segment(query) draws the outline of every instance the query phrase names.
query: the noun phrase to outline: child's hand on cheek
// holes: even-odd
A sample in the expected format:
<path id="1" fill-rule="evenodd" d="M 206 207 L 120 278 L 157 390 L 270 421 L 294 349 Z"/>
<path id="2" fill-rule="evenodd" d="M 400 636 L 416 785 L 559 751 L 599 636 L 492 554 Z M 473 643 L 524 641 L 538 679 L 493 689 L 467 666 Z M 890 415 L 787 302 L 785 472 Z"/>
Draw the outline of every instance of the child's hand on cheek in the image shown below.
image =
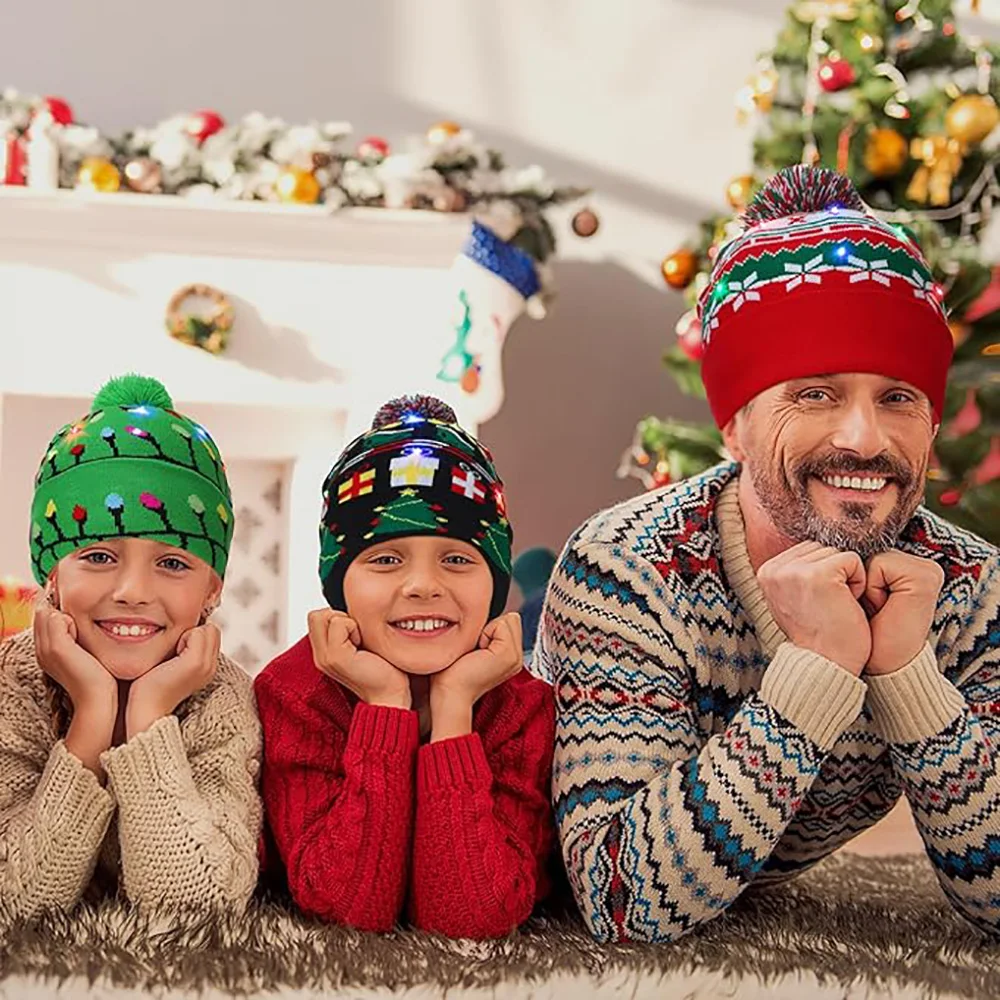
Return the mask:
<path id="1" fill-rule="evenodd" d="M 466 654 L 445 670 L 432 676 L 430 682 L 430 697 L 432 721 L 432 742 L 468 734 L 472 731 L 472 709 L 476 702 L 488 692 L 518 674 L 523 666 L 522 629 L 520 616 L 516 613 L 507 613 L 487 624 L 481 635 L 478 648 Z"/>
<path id="2" fill-rule="evenodd" d="M 78 644 L 76 624 L 72 618 L 46 603 L 36 611 L 33 624 L 36 658 L 42 670 L 66 691 L 73 705 L 73 713 L 68 732 L 64 735 L 66 749 L 99 777 L 104 776 L 99 760 L 101 754 L 111 746 L 118 709 L 118 686 L 116 680 L 97 659 Z"/>
<path id="3" fill-rule="evenodd" d="M 126 713 L 126 729 L 128 738 L 147 729 L 159 719 L 169 715 L 181 702 L 206 686 L 216 674 L 221 641 L 219 630 L 214 624 L 208 623 L 185 632 L 178 641 L 177 655 L 154 668 L 133 683 L 130 688 Z"/>
<path id="4" fill-rule="evenodd" d="M 361 648 L 361 635 L 357 623 L 343 612 L 325 609 L 308 614 L 309 637 L 315 664 L 320 671 L 352 692 L 363 702 L 372 705 L 410 709 L 412 701 L 409 679 L 407 675 L 376 654 Z"/>
<path id="5" fill-rule="evenodd" d="M 72 617 L 45 603 L 36 611 L 33 625 L 37 660 L 44 672 L 66 690 L 77 712 L 96 704 L 116 706 L 117 681 L 97 659 L 78 644 L 76 625 Z"/>

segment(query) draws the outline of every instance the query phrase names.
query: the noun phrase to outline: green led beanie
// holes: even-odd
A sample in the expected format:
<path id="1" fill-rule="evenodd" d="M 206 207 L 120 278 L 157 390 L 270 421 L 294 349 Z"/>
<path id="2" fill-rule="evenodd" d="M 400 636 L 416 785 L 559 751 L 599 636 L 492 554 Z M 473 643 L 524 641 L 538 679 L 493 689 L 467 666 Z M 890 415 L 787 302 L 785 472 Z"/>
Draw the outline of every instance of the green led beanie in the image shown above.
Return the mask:
<path id="1" fill-rule="evenodd" d="M 59 430 L 51 441 L 36 476 L 31 515 L 30 545 L 33 573 L 38 583 L 43 585 L 59 560 L 74 550 L 113 538 L 143 538 L 182 548 L 210 565 L 223 578 L 235 523 L 225 468 L 215 443 L 203 427 L 174 410 L 172 399 L 159 381 L 133 374 L 110 379 L 94 399 L 89 414 Z"/>

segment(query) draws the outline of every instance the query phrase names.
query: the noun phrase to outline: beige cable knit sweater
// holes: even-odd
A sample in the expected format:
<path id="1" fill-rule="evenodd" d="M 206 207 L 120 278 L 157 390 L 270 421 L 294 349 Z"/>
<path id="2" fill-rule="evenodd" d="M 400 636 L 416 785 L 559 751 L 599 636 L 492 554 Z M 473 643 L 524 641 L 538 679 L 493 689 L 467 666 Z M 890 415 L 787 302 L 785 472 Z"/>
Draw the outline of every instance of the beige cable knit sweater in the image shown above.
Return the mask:
<path id="1" fill-rule="evenodd" d="M 150 907 L 242 907 L 249 899 L 257 879 L 257 846 L 262 817 L 257 785 L 261 747 L 261 733 L 249 676 L 223 655 L 212 682 L 146 731 L 101 756 L 109 780 L 105 788 L 53 733 L 43 674 L 35 657 L 32 633 L 19 634 L 0 647 L 0 906 L 11 915 L 26 917 L 50 907 L 69 909 L 92 883 L 116 883 L 130 901 Z"/>

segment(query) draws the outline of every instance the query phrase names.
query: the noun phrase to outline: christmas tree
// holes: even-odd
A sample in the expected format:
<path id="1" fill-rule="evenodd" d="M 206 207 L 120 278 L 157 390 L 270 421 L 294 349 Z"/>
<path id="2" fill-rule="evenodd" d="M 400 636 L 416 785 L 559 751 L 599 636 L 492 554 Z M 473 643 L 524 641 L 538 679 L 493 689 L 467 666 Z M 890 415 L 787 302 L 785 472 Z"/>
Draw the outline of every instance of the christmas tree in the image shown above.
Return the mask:
<path id="1" fill-rule="evenodd" d="M 981 245 L 995 197 L 1000 196 L 1000 114 L 995 99 L 999 85 L 997 49 L 960 33 L 951 0 L 803 0 L 791 6 L 773 51 L 761 57 L 736 102 L 740 117 L 757 119 L 752 174 L 734 178 L 725 192 L 732 212 L 707 219 L 692 242 L 667 256 L 661 265 L 665 282 L 684 293 L 690 308 L 677 324 L 677 341 L 663 358 L 684 393 L 705 397 L 700 375 L 701 333 L 694 307 L 721 245 L 740 228 L 739 215 L 763 182 L 782 167 L 797 163 L 827 166 L 849 175 L 872 210 L 916 239 L 940 283 L 956 346 L 943 422 L 928 476 L 926 504 L 950 520 L 1000 545 L 1000 278 L 983 258 Z M 624 457 L 619 475 L 634 475 L 650 488 L 693 475 L 725 457 L 721 436 L 714 426 L 648 417 L 639 423 L 633 444 Z"/>

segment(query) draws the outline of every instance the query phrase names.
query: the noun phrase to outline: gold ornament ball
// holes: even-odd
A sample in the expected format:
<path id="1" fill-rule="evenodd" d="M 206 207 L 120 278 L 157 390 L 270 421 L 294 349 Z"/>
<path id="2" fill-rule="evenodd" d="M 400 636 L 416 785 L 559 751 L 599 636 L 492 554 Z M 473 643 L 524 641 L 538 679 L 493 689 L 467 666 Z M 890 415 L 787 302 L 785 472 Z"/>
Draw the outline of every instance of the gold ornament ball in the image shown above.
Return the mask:
<path id="1" fill-rule="evenodd" d="M 319 183 L 310 171 L 295 167 L 286 167 L 281 172 L 275 184 L 278 197 L 285 202 L 300 204 L 312 204 L 318 200 L 321 189 Z"/>
<path id="2" fill-rule="evenodd" d="M 121 183 L 119 171 L 112 162 L 104 158 L 98 157 L 85 158 L 80 167 L 77 179 L 77 187 L 84 188 L 103 193 L 112 193 L 119 190 Z"/>
<path id="3" fill-rule="evenodd" d="M 594 235 L 598 231 L 600 224 L 600 219 L 592 209 L 584 208 L 574 215 L 571 223 L 573 232 L 578 236 L 582 238 L 588 238 Z"/>
<path id="4" fill-rule="evenodd" d="M 753 183 L 753 175 L 741 175 L 733 179 L 726 188 L 726 200 L 734 211 L 741 212 L 746 208 L 750 200 Z"/>
<path id="5" fill-rule="evenodd" d="M 124 169 L 124 173 L 126 184 L 131 190 L 142 193 L 151 193 L 160 190 L 162 178 L 162 172 L 158 163 L 150 158 L 137 158 L 129 162 Z"/>
<path id="6" fill-rule="evenodd" d="M 977 144 L 987 137 L 1000 122 L 1000 110 L 990 95 L 972 94 L 958 98 L 947 111 L 945 118 L 946 130 L 949 136 L 968 144 Z"/>
<path id="7" fill-rule="evenodd" d="M 433 144 L 441 144 L 458 134 L 461 130 L 461 126 L 452 121 L 442 121 L 436 123 L 429 128 L 426 134 L 427 140 Z"/>
<path id="8" fill-rule="evenodd" d="M 869 134 L 864 153 L 864 166 L 875 178 L 888 178 L 897 175 L 906 165 L 909 155 L 909 144 L 906 138 L 892 128 L 875 128 Z"/>
<path id="9" fill-rule="evenodd" d="M 698 268 L 698 257 L 691 250 L 681 249 L 665 257 L 661 264 L 661 272 L 667 284 L 676 289 L 684 289 L 689 285 L 696 275 Z"/>

